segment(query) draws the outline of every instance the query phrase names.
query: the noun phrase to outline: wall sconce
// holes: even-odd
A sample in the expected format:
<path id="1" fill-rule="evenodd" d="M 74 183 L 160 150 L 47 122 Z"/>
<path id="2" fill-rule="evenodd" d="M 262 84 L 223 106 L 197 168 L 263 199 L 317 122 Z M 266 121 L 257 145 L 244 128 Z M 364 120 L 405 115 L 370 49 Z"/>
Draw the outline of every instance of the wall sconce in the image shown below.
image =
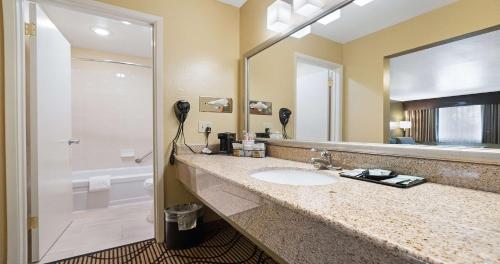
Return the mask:
<path id="1" fill-rule="evenodd" d="M 406 136 L 406 130 L 411 128 L 411 121 L 401 121 L 399 122 L 399 126 L 402 130 L 403 128 L 403 136 L 407 137 Z"/>
<path id="2" fill-rule="evenodd" d="M 291 9 L 292 9 L 290 4 L 281 0 L 277 0 L 267 8 L 267 29 L 276 32 L 280 33 L 284 33 L 289 27 L 291 23 L 291 16 L 292 14 Z"/>
<path id="3" fill-rule="evenodd" d="M 311 25 L 307 26 L 292 34 L 291 37 L 297 38 L 299 39 L 303 37 L 304 37 L 310 33 L 311 33 L 311 26 L 309 26 Z"/>
<path id="4" fill-rule="evenodd" d="M 303 16 L 308 17 L 314 14 L 320 10 L 323 6 L 323 1 L 321 0 L 293 0 L 293 2 L 294 12 L 298 14 Z"/>

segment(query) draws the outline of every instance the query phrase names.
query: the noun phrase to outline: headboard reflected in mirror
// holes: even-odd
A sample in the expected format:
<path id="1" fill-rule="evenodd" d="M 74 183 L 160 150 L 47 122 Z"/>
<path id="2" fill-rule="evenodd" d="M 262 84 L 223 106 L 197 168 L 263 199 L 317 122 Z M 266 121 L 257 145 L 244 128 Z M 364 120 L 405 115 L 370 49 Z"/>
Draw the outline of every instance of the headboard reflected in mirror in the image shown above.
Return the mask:
<path id="1" fill-rule="evenodd" d="M 447 147 L 500 148 L 500 15 L 500 1 L 488 0 L 475 1 L 469 0 L 372 0 L 368 1 L 350 1 L 339 9 L 332 8 L 318 11 L 317 15 L 296 27 L 289 26 L 288 32 L 293 34 L 266 42 L 245 56 L 246 66 L 245 76 L 246 129 L 264 138 L 319 142 L 335 141 L 344 142 L 427 145 Z M 285 127 L 280 120 L 280 112 L 288 109 L 289 117 Z M 302 16 L 294 11 L 293 1 L 288 1 L 292 7 L 290 11 L 291 16 Z"/>

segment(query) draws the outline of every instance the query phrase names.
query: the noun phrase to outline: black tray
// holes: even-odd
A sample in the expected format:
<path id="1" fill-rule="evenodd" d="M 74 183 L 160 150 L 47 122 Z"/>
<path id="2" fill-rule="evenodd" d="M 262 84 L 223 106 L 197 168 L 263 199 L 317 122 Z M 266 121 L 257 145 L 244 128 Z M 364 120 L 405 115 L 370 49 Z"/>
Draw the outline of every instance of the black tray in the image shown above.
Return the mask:
<path id="1" fill-rule="evenodd" d="M 392 172 L 388 175 L 381 176 L 377 175 L 373 175 L 367 174 L 360 177 L 363 177 L 367 179 L 378 181 L 380 180 L 384 180 L 392 178 L 397 177 L 397 176 L 398 175 L 393 172 Z"/>
<path id="2" fill-rule="evenodd" d="M 407 185 L 392 183 L 383 182 L 379 180 L 374 180 L 366 178 L 362 176 L 358 177 L 356 176 L 352 176 L 342 175 L 342 173 L 340 173 L 340 176 L 343 177 L 359 180 L 364 181 L 380 184 L 394 187 L 401 188 L 408 188 L 419 185 L 426 182 L 426 180 L 427 179 L 423 178 L 420 180 L 416 180 L 411 183 Z"/>

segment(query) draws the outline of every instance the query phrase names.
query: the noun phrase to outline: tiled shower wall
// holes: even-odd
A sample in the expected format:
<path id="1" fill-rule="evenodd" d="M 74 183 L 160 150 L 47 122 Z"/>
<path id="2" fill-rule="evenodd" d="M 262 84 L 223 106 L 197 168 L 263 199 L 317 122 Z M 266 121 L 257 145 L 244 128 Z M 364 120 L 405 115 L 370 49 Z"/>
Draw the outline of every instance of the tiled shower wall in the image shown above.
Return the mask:
<path id="1" fill-rule="evenodd" d="M 153 142 L 153 105 L 152 68 L 124 65 L 113 63 L 72 60 L 72 117 L 73 137 L 81 140 L 80 144 L 72 146 L 72 165 L 74 171 L 138 166 L 133 160 L 152 150 Z M 72 49 L 72 57 L 82 58 L 103 59 L 131 62 L 147 65 L 151 65 L 151 58 L 140 58 L 80 49 Z M 132 150 L 136 153 L 134 157 L 121 157 L 121 151 Z M 151 165 L 151 159 L 147 159 L 139 165 Z"/>

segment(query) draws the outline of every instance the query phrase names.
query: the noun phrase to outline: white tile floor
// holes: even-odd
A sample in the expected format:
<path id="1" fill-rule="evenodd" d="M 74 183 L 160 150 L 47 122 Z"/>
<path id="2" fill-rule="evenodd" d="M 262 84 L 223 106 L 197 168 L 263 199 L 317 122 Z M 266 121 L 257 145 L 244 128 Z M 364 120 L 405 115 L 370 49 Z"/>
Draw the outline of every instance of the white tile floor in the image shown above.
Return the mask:
<path id="1" fill-rule="evenodd" d="M 137 203 L 104 208 L 77 212 L 73 213 L 74 219 L 72 223 L 45 256 L 40 263 L 45 263 L 61 259 L 84 254 L 148 239 L 154 237 L 153 224 L 148 222 L 146 218 L 152 205 L 152 201 Z"/>

